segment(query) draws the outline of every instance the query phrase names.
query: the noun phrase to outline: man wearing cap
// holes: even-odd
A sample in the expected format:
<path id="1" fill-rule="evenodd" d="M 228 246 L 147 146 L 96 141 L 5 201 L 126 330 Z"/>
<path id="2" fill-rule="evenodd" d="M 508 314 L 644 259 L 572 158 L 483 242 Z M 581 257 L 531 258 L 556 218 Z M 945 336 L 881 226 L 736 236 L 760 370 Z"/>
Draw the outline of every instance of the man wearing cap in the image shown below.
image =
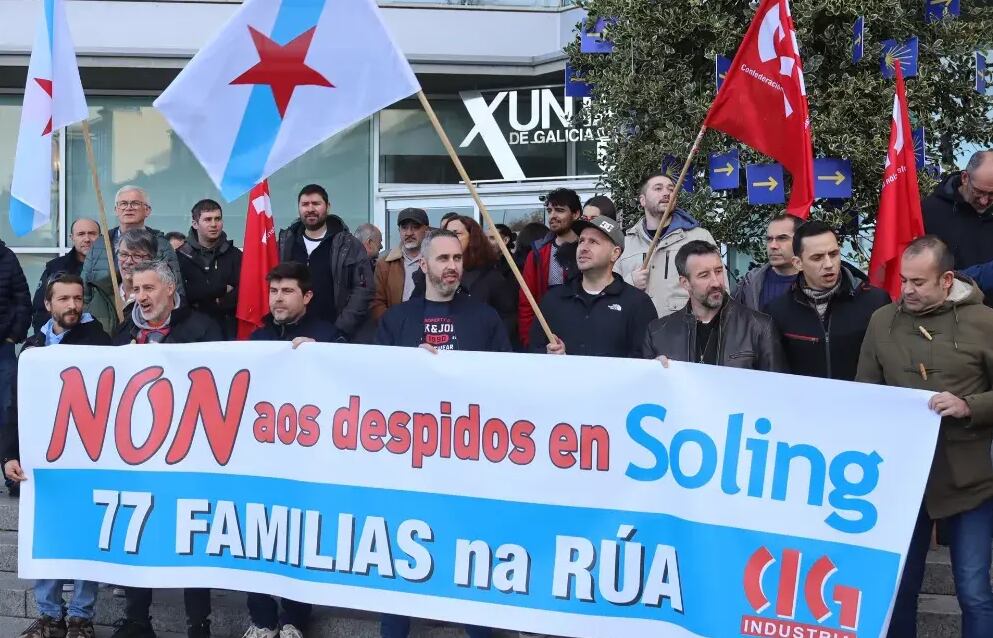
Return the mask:
<path id="1" fill-rule="evenodd" d="M 420 246 L 429 228 L 428 214 L 421 208 L 404 208 L 398 215 L 397 222 L 400 233 L 401 243 L 390 251 L 385 258 L 378 261 L 375 268 L 375 292 L 370 308 L 371 318 L 377 322 L 389 308 L 409 300 L 414 289 L 413 274 L 420 269 Z"/>
<path id="2" fill-rule="evenodd" d="M 556 338 L 550 343 L 539 322 L 533 322 L 530 334 L 530 351 L 547 353 L 640 358 L 647 327 L 658 316 L 652 301 L 646 293 L 625 282 L 613 269 L 623 250 L 624 235 L 619 223 L 605 216 L 598 216 L 589 221 L 579 220 L 572 227 L 579 232 L 577 262 L 580 275 L 559 286 L 550 288 L 541 301 L 540 308 Z"/>
<path id="3" fill-rule="evenodd" d="M 694 240 L 682 245 L 675 257 L 675 266 L 679 276 L 680 286 L 688 293 L 689 301 L 683 309 L 654 321 L 649 326 L 643 351 L 646 358 L 662 358 L 663 364 L 668 359 L 739 368 L 782 372 L 786 371 L 785 357 L 778 332 L 771 318 L 748 308 L 729 297 L 724 286 L 725 271 L 719 249 L 713 244 L 700 240 Z"/>

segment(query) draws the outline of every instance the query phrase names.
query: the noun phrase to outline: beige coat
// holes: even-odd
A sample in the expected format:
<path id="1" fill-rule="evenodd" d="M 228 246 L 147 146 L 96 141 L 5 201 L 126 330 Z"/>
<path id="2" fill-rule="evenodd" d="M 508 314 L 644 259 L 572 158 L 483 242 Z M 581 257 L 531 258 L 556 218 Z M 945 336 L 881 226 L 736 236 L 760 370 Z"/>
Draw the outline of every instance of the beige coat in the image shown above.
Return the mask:
<path id="1" fill-rule="evenodd" d="M 680 286 L 675 264 L 675 256 L 679 249 L 688 242 L 695 240 L 702 240 L 716 245 L 713 236 L 684 211 L 676 210 L 668 231 L 659 241 L 651 263 L 647 292 L 653 302 L 660 317 L 664 317 L 685 307 L 688 301 L 688 293 Z M 632 273 L 641 268 L 652 238 L 644 232 L 644 217 L 626 232 L 624 250 L 614 269 L 628 284 L 633 284 Z M 725 289 L 729 286 L 725 272 Z"/>

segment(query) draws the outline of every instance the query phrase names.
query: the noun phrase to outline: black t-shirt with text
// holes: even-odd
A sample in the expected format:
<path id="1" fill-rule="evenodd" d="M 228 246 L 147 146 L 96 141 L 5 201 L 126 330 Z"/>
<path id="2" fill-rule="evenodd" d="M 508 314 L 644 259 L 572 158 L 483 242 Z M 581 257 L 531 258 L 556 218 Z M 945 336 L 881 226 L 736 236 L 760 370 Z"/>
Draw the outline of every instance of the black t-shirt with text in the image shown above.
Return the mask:
<path id="1" fill-rule="evenodd" d="M 450 308 L 450 302 L 435 302 L 426 300 L 424 307 L 424 336 L 423 343 L 431 345 L 440 350 L 458 350 L 458 340 L 454 321 Z"/>

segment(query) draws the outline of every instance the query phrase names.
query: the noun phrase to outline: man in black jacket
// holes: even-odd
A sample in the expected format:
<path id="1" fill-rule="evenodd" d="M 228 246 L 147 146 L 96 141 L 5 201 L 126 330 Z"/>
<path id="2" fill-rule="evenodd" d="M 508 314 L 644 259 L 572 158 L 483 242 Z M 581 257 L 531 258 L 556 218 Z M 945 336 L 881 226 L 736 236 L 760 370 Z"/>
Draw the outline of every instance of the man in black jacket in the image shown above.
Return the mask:
<path id="1" fill-rule="evenodd" d="M 279 233 L 280 262 L 293 261 L 310 266 L 314 295 L 310 310 L 319 317 L 334 324 L 347 339 L 351 339 L 362 326 L 368 314 L 374 286 L 371 266 L 365 248 L 348 230 L 341 218 L 329 214 L 330 206 L 327 191 L 319 185 L 311 184 L 303 188 L 298 197 L 298 210 L 300 219 Z"/>
<path id="2" fill-rule="evenodd" d="M 26 340 L 21 353 L 31 348 L 58 345 L 111 345 L 111 340 L 99 323 L 83 312 L 83 280 L 76 274 L 62 273 L 54 276 L 46 284 L 42 300 L 48 310 L 49 319 L 34 335 Z M 34 590 L 39 618 L 22 633 L 20 638 L 35 638 L 51 636 L 61 636 L 67 638 L 82 638 L 93 635 L 93 617 L 98 588 L 98 582 L 78 580 L 73 582 L 73 592 L 66 610 L 63 599 L 63 585 L 69 581 L 44 579 L 35 581 Z M 19 445 L 17 427 L 16 389 L 14 389 L 12 405 L 9 414 L 10 426 L 5 434 L 2 453 L 2 462 L 6 479 L 19 484 L 28 479 L 20 464 Z"/>
<path id="3" fill-rule="evenodd" d="M 766 307 L 781 335 L 789 369 L 793 374 L 852 381 L 855 377 L 862 343 L 872 313 L 891 302 L 886 291 L 868 285 L 864 275 L 841 260 L 838 236 L 830 226 L 820 221 L 808 221 L 797 229 L 793 239 L 794 259 L 801 272 L 789 292 L 774 300 Z"/>
<path id="4" fill-rule="evenodd" d="M 113 340 L 114 345 L 172 343 L 198 343 L 224 340 L 220 329 L 212 319 L 204 314 L 180 304 L 175 275 L 168 264 L 160 259 L 136 265 L 131 276 L 135 298 L 132 312 L 118 328 Z M 149 610 L 154 590 L 128 586 L 125 590 L 125 617 L 118 622 L 113 638 L 155 638 L 150 622 Z M 209 638 L 211 605 L 210 589 L 184 589 L 184 601 L 187 618 L 189 638 Z"/>
<path id="5" fill-rule="evenodd" d="M 605 216 L 599 216 L 590 221 L 579 220 L 572 227 L 580 233 L 576 258 L 580 275 L 560 286 L 549 288 L 541 302 L 540 308 L 556 339 L 550 343 L 539 322 L 535 321 L 531 327 L 529 347 L 532 352 L 540 353 L 641 358 L 644 339 L 649 323 L 658 317 L 654 303 L 646 293 L 625 282 L 613 269 L 623 250 L 624 235 L 619 223 Z"/>
<path id="6" fill-rule="evenodd" d="M 424 347 L 430 351 L 447 350 L 506 352 L 511 350 L 507 332 L 499 316 L 492 307 L 476 301 L 459 291 L 462 274 L 462 246 L 455 234 L 444 229 L 428 232 L 421 244 L 421 268 L 425 276 L 425 294 L 389 308 L 380 320 L 375 344 L 410 347 Z"/>
<path id="7" fill-rule="evenodd" d="M 234 339 L 238 324 L 235 317 L 242 256 L 242 252 L 225 236 L 222 207 L 214 200 L 205 199 L 196 203 L 192 209 L 192 226 L 185 242 L 176 250 L 185 287 L 187 303 L 193 308 L 213 318 L 219 325 L 226 339 Z"/>
<path id="8" fill-rule="evenodd" d="M 956 269 L 962 269 L 993 260 L 993 161 L 993 151 L 978 151 L 971 157 L 964 171 L 948 175 L 923 202 L 922 210 L 926 233 L 938 236 L 952 250 Z M 987 306 L 993 301 L 987 298 Z"/>
<path id="9" fill-rule="evenodd" d="M 338 341 L 339 333 L 333 324 L 317 317 L 314 313 L 308 312 L 308 308 L 313 298 L 313 294 L 309 269 L 305 265 L 295 262 L 285 262 L 274 267 L 267 275 L 270 313 L 264 319 L 264 326 L 257 329 L 250 335 L 250 340 L 259 341 L 292 341 L 296 345 L 304 341 L 333 342 Z"/>
<path id="10" fill-rule="evenodd" d="M 778 332 L 768 316 L 752 310 L 730 298 L 724 286 L 725 272 L 719 249 L 711 243 L 701 240 L 693 240 L 682 246 L 676 254 L 675 262 L 680 284 L 689 293 L 689 301 L 684 309 L 654 321 L 649 326 L 643 351 L 646 358 L 664 357 L 668 359 L 740 368 L 780 372 L 786 371 L 785 358 Z"/>
<path id="11" fill-rule="evenodd" d="M 15 254 L 0 240 L 0 420 L 0 433 L 11 430 L 6 424 L 8 411 L 12 401 L 12 387 L 16 379 L 16 366 L 15 345 L 25 339 L 31 320 L 31 295 L 23 271 Z"/>
<path id="12" fill-rule="evenodd" d="M 434 230 L 427 233 L 420 246 L 421 268 L 425 275 L 425 294 L 389 308 L 380 320 L 376 341 L 377 345 L 420 347 L 436 354 L 441 350 L 507 352 L 511 350 L 508 336 L 499 316 L 490 306 L 477 302 L 459 291 L 462 272 L 462 246 L 457 236 L 449 230 Z M 410 618 L 385 614 L 381 618 L 381 637 L 386 638 L 408 638 L 410 626 Z M 465 628 L 470 638 L 491 638 L 492 629 L 470 626 Z"/>
<path id="13" fill-rule="evenodd" d="M 32 324 L 35 335 L 50 318 L 50 313 L 46 310 L 45 299 L 48 282 L 57 275 L 63 273 L 80 274 L 86 257 L 89 253 L 93 244 L 100 236 L 100 227 L 96 221 L 86 218 L 77 218 L 70 227 L 70 238 L 74 247 L 65 255 L 53 259 L 47 262 L 35 292 L 33 302 Z"/>

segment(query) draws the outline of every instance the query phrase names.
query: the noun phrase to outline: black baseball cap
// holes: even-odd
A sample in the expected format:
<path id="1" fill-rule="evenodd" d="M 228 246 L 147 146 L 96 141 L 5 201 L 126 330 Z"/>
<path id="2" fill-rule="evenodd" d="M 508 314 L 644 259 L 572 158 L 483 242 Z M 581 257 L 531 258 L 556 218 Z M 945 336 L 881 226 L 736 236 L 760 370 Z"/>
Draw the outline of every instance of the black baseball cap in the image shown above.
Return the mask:
<path id="1" fill-rule="evenodd" d="M 410 207 L 401 210 L 398 215 L 397 220 L 397 225 L 399 226 L 408 221 L 412 221 L 423 226 L 429 226 L 428 214 L 422 209 Z"/>

